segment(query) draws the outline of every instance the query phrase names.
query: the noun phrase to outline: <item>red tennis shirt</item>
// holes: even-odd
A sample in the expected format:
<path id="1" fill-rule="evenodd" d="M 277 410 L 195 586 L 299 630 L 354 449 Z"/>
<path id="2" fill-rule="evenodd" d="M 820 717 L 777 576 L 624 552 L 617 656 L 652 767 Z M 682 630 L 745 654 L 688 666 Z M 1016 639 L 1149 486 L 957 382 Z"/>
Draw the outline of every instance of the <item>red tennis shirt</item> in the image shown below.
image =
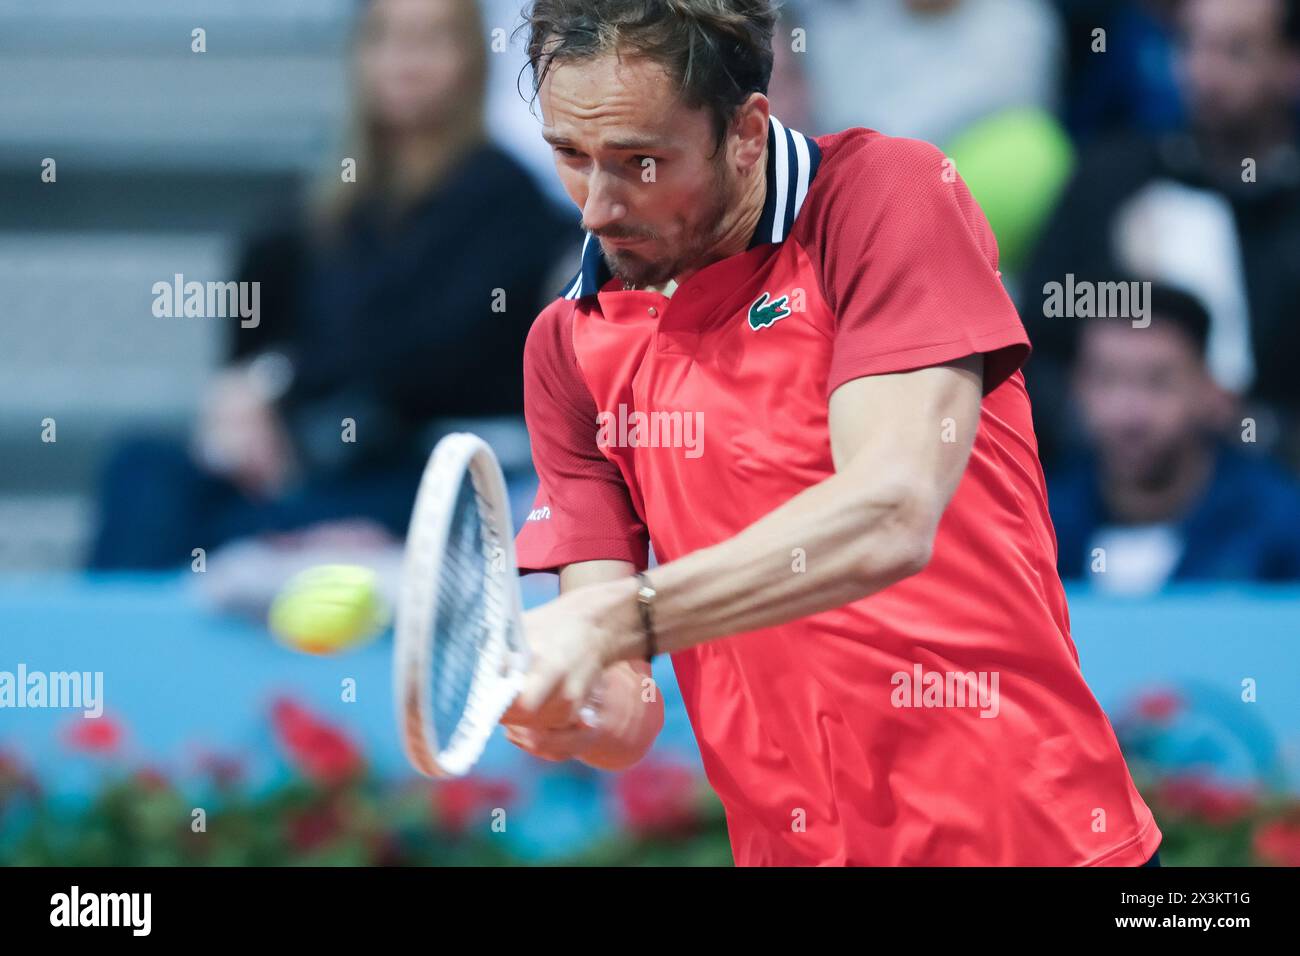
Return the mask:
<path id="1" fill-rule="evenodd" d="M 1070 628 L 1021 365 L 1030 351 L 1024 328 L 998 277 L 996 242 L 982 213 L 941 152 L 929 144 L 856 128 L 814 140 L 771 120 L 765 212 L 748 249 L 690 275 L 671 295 L 622 288 L 589 235 L 580 273 L 531 328 L 525 359 L 526 413 L 541 490 L 517 541 L 521 571 L 553 570 L 589 559 L 619 559 L 646 567 L 649 545 L 662 563 L 723 541 L 834 472 L 828 429 L 828 396 L 846 380 L 940 364 L 978 353 L 986 359 L 981 421 L 967 469 L 939 525 L 931 561 L 923 571 L 863 600 L 776 627 L 732 636 L 671 655 L 709 780 L 725 806 L 734 856 L 738 865 L 1140 865 L 1162 838 L 1126 767 L 1111 726 L 1083 679 Z"/>

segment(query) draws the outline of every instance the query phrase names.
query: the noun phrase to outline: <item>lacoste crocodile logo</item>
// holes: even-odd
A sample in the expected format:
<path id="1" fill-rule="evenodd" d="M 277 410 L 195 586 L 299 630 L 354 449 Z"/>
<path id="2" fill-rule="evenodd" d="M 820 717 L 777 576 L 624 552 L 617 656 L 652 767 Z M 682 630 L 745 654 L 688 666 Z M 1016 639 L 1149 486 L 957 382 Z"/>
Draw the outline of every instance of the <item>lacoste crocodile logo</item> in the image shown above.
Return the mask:
<path id="1" fill-rule="evenodd" d="M 770 293 L 765 291 L 749 308 L 748 321 L 750 328 L 755 331 L 765 328 L 790 315 L 791 311 L 788 307 L 788 296 L 784 295 L 774 301 L 770 301 Z"/>

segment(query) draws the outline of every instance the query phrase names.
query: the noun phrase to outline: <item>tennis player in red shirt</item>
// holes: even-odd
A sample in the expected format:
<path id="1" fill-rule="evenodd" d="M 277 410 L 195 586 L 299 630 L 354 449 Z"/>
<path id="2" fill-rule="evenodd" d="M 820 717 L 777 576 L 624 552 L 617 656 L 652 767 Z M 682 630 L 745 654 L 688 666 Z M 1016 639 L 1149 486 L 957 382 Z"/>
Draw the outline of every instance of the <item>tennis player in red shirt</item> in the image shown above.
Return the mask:
<path id="1" fill-rule="evenodd" d="M 504 720 L 512 740 L 536 755 L 619 770 L 645 755 L 663 721 L 646 658 L 669 653 L 711 784 L 723 802 L 737 865 L 1143 865 L 1155 855 L 1161 833 L 1133 784 L 1109 722 L 1084 681 L 1072 639 L 1021 366 L 1030 352 L 1025 331 L 998 277 L 996 240 L 964 183 L 936 147 L 859 128 L 811 139 L 772 118 L 767 98 L 774 13 L 767 0 L 538 0 L 527 13 L 544 134 L 588 236 L 579 275 L 533 325 L 525 355 L 526 413 L 541 490 L 517 542 L 521 571 L 559 571 L 562 595 L 525 615 L 535 659 L 520 699 Z M 593 691 L 601 703 L 594 727 L 575 716 Z"/>

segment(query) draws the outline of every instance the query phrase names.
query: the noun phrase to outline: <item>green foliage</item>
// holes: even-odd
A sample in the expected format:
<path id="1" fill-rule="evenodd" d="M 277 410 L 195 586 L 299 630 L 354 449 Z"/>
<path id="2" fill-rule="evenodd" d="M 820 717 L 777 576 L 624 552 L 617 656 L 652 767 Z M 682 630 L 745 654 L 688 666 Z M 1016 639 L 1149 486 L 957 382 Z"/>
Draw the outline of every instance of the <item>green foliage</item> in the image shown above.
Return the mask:
<path id="1" fill-rule="evenodd" d="M 294 776 L 277 786 L 256 792 L 244 788 L 239 760 L 213 757 L 206 764 L 202 799 L 187 796 L 172 780 L 152 768 L 130 772 L 116 762 L 117 730 L 97 724 L 97 735 L 74 737 L 74 747 L 107 761 L 105 783 L 89 802 L 73 805 L 50 799 L 15 758 L 0 752 L 0 866 L 494 866 L 527 864 L 490 824 L 496 809 L 514 806 L 516 789 L 508 782 L 471 777 L 455 781 L 384 783 L 367 771 L 364 755 L 344 735 L 295 703 L 284 699 L 273 709 L 273 725 Z M 1161 856 L 1164 866 L 1300 865 L 1300 801 L 1273 785 L 1230 786 L 1207 775 L 1171 771 L 1152 758 L 1153 745 L 1173 698 L 1147 700 L 1145 716 L 1120 726 L 1134 779 L 1162 830 Z M 624 826 L 613 837 L 553 863 L 580 866 L 730 866 L 732 861 L 722 806 L 694 769 L 651 759 L 607 781 Z M 202 826 L 195 825 L 197 808 L 203 809 Z"/>
<path id="2" fill-rule="evenodd" d="M 192 831 L 192 805 L 168 786 L 127 778 L 111 782 L 88 806 L 69 810 L 38 799 L 33 806 L 14 808 L 25 825 L 4 828 L 0 846 L 0 865 L 37 866 L 234 866 L 501 865 L 514 862 L 497 837 L 452 833 L 438 825 L 428 787 L 386 787 L 366 778 L 330 789 L 298 780 L 260 796 L 232 792 L 204 804 L 207 813 L 204 832 Z"/>
<path id="3" fill-rule="evenodd" d="M 113 780 L 89 804 L 78 809 L 62 808 L 39 797 L 9 804 L 9 825 L 0 825 L 0 865 L 35 866 L 496 866 L 525 864 L 508 847 L 504 837 L 481 825 L 464 832 L 440 818 L 435 784 L 385 785 L 366 777 L 331 788 L 298 779 L 257 796 L 231 789 L 207 802 L 206 832 L 191 831 L 193 805 L 167 784 L 137 776 Z M 1295 818 L 1297 802 L 1279 797 L 1256 801 L 1225 815 L 1218 806 L 1171 796 L 1166 782 L 1150 777 L 1142 787 L 1164 836 L 1160 849 L 1163 865 L 1228 867 L 1276 864 L 1283 861 L 1261 853 L 1255 843 L 1262 826 Z M 733 865 L 723 811 L 715 796 L 701 797 L 698 818 L 684 830 L 671 833 L 636 833 L 626 829 L 582 852 L 552 862 L 556 865 L 723 867 Z M 0 824 L 6 823 L 5 801 L 0 798 Z"/>

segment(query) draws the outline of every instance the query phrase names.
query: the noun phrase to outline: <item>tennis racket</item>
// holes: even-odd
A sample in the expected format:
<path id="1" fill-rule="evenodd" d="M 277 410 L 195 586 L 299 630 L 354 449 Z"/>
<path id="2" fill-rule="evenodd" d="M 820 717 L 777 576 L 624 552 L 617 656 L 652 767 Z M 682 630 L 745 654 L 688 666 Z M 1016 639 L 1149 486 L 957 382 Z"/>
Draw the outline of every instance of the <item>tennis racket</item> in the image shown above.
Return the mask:
<path id="1" fill-rule="evenodd" d="M 408 759 L 417 770 L 429 776 L 462 776 L 478 761 L 494 729 L 521 688 L 529 657 L 523 635 L 520 590 L 515 564 L 512 525 L 505 483 L 498 461 L 489 446 L 478 436 L 458 432 L 439 441 L 422 476 L 409 527 L 395 624 L 394 661 L 395 696 L 399 729 Z"/>

